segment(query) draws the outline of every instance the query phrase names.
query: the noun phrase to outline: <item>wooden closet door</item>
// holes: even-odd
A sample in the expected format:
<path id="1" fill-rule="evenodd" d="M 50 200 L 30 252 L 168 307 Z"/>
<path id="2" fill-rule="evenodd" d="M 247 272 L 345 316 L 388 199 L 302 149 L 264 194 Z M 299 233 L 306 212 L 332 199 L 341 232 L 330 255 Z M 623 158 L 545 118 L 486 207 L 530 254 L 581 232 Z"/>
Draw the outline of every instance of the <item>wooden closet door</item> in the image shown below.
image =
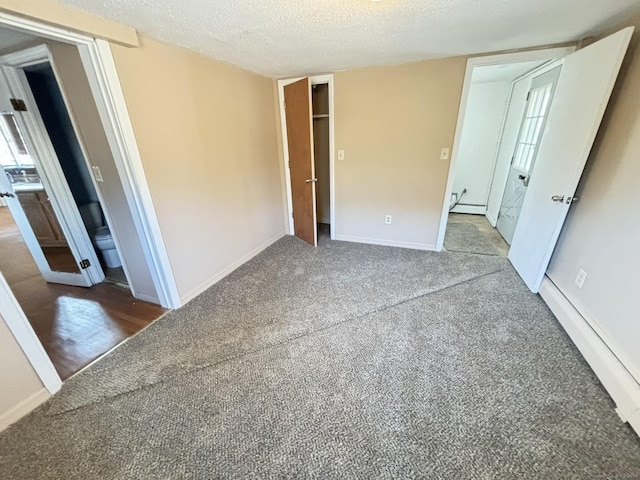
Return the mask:
<path id="1" fill-rule="evenodd" d="M 295 235 L 312 245 L 317 246 L 315 174 L 313 151 L 313 140 L 310 79 L 306 78 L 284 87 L 285 110 L 291 183 L 293 214 Z"/>

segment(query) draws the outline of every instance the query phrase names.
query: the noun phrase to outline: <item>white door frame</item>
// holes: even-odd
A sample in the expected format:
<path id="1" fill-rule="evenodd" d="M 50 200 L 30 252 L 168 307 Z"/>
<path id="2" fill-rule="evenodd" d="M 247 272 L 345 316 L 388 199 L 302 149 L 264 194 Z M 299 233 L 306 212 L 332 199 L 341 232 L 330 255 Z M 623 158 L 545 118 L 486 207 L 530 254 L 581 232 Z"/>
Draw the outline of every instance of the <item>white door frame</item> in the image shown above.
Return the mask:
<path id="1" fill-rule="evenodd" d="M 44 23 L 0 12 L 0 26 L 8 26 L 46 38 L 76 45 L 80 54 L 121 181 L 130 210 L 160 302 L 164 307 L 178 308 L 181 302 L 154 207 L 120 83 L 111 50 L 108 42 Z M 45 386 L 52 394 L 60 388 L 60 379 L 44 350 L 20 308 L 12 299 L 11 303 L 2 301 L 1 313 L 10 326 L 14 336 Z M 3 279 L 0 283 L 0 295 L 6 292 L 5 298 L 14 298 Z"/>
<path id="2" fill-rule="evenodd" d="M 329 165 L 330 187 L 330 205 L 331 239 L 335 241 L 335 157 L 334 96 L 334 78 L 333 74 L 311 76 L 309 78 L 311 85 L 328 84 L 329 106 Z M 293 214 L 291 182 L 289 164 L 288 141 L 286 123 L 286 116 L 284 105 L 284 87 L 306 77 L 297 77 L 297 78 L 278 80 L 278 95 L 282 136 L 283 158 L 282 171 L 285 178 L 285 184 L 287 203 L 287 215 L 288 229 L 290 236 L 295 234 Z"/>
<path id="3" fill-rule="evenodd" d="M 102 282 L 105 277 L 95 250 L 77 207 L 54 148 L 52 144 L 22 67 L 49 61 L 49 51 L 45 45 L 26 51 L 0 57 L 0 65 L 10 91 L 6 93 L 17 98 L 24 99 L 28 110 L 15 116 L 24 133 L 24 139 L 33 155 L 33 159 L 46 191 L 50 197 L 50 201 L 70 249 L 80 257 L 75 260 L 89 259 L 91 266 L 77 273 L 51 272 L 47 260 L 43 263 L 39 260 L 40 255 L 33 255 L 45 280 L 79 286 L 88 286 Z M 40 246 L 34 235 L 23 234 L 25 241 L 32 252 L 40 250 Z M 22 223 L 25 219 L 17 217 L 15 221 Z M 46 264 L 47 268 L 41 268 Z"/>
<path id="4" fill-rule="evenodd" d="M 56 393 L 61 387 L 62 381 L 40 341 L 13 294 L 2 273 L 0 273 L 0 305 L 2 305 L 2 317 L 42 382 L 45 388 L 52 394 Z"/>
<path id="5" fill-rule="evenodd" d="M 77 45 L 111 150 L 124 190 L 127 201 L 161 305 L 168 308 L 176 308 L 181 306 L 181 302 L 156 214 L 137 144 L 109 43 L 103 40 L 67 30 L 63 28 L 5 13 L 0 11 L 0 26 L 8 26 L 46 38 Z"/>
<path id="6" fill-rule="evenodd" d="M 451 158 L 440 223 L 436 245 L 436 251 L 441 251 L 443 247 L 449 211 L 450 201 L 453 188 L 458 152 L 462 135 L 465 114 L 471 85 L 473 68 L 481 66 L 499 65 L 509 63 L 550 60 L 556 58 L 561 58 L 575 51 L 575 47 L 570 46 L 501 54 L 470 58 L 467 62 L 454 140 Z"/>
<path id="7" fill-rule="evenodd" d="M 547 72 L 559 66 L 563 66 L 564 58 L 547 62 L 532 70 L 514 79 L 512 82 L 509 98 L 509 105 L 506 110 L 499 140 L 500 144 L 493 164 L 490 183 L 486 201 L 486 208 L 485 215 L 494 229 L 497 225 L 497 220 L 499 215 L 499 211 L 493 216 L 490 212 L 490 201 L 493 188 L 499 188 L 498 201 L 498 207 L 501 206 L 506 185 L 506 181 L 500 184 L 496 184 L 495 182 L 499 164 L 498 161 L 501 156 L 501 150 L 504 144 L 504 136 L 507 123 L 508 112 L 512 102 L 515 84 L 529 77 L 529 83 L 534 78 Z"/>

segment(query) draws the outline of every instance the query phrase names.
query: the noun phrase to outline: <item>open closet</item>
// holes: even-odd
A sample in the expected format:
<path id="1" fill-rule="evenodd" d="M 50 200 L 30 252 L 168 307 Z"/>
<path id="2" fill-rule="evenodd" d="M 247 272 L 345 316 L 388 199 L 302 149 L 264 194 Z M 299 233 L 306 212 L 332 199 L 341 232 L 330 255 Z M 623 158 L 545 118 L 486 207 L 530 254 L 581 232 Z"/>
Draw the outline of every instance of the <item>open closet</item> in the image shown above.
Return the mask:
<path id="1" fill-rule="evenodd" d="M 334 217 L 333 158 L 333 77 L 328 75 L 294 80 L 283 80 L 279 81 L 283 142 L 286 147 L 284 154 L 287 194 L 290 217 L 290 232 L 313 246 L 317 246 L 318 236 L 334 239 L 335 233 Z"/>
<path id="2" fill-rule="evenodd" d="M 330 156 L 329 125 L 330 114 L 329 113 L 329 91 L 328 84 L 324 84 L 312 85 L 312 101 L 313 135 L 314 155 L 316 186 L 316 219 L 319 234 L 325 233 L 329 236 L 331 227 L 330 210 Z"/>

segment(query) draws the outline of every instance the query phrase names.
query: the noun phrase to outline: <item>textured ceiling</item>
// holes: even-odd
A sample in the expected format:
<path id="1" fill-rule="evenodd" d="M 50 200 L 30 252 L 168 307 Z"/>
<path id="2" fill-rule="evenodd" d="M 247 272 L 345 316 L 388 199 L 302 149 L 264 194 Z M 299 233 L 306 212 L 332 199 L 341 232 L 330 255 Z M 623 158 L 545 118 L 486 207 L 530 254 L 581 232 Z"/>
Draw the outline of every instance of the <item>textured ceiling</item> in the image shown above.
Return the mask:
<path id="1" fill-rule="evenodd" d="M 576 40 L 595 32 L 603 25 L 640 7 L 640 0 L 385 0 L 376 2 L 369 0 L 61 0 L 63 2 L 131 26 L 154 38 L 189 48 L 209 56 L 270 77 L 281 77 L 334 71 L 366 66 L 396 64 L 419 60 L 527 47 Z"/>

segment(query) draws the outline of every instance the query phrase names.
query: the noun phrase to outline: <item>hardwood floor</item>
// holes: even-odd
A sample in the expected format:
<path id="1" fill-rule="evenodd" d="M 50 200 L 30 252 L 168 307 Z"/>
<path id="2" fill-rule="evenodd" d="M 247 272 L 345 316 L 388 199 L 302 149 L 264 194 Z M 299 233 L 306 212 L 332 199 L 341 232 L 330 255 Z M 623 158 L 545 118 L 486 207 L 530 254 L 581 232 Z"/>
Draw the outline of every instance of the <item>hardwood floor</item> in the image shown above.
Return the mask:
<path id="1" fill-rule="evenodd" d="M 51 284 L 43 280 L 15 224 L 8 208 L 0 206 L 0 269 L 61 377 L 63 381 L 130 336 L 141 330 L 166 312 L 160 306 L 135 299 L 128 290 L 117 285 L 105 283 L 88 288 Z"/>

